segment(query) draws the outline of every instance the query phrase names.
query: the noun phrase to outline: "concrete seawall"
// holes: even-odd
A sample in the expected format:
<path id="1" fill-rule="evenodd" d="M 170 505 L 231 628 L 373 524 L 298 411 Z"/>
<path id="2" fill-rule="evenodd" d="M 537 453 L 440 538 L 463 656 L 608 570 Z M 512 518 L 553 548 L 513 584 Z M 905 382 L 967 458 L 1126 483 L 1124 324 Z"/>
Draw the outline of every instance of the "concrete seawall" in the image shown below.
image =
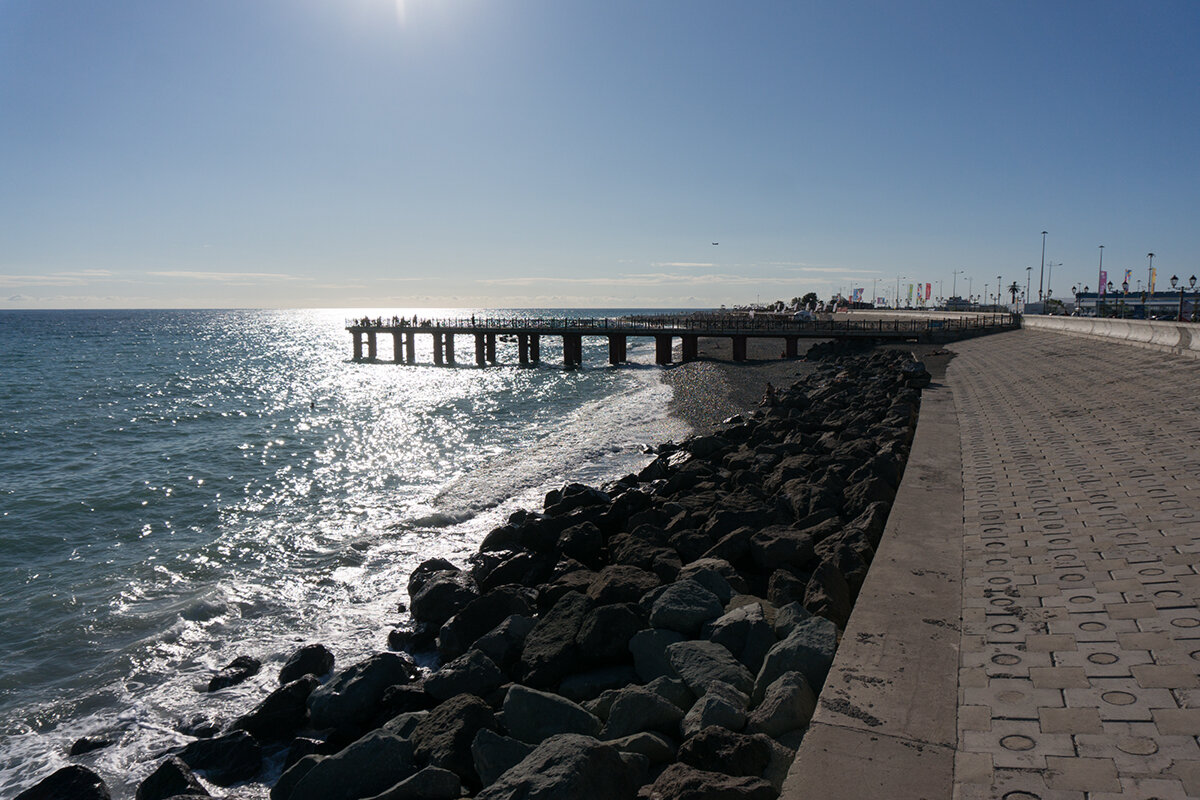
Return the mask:
<path id="1" fill-rule="evenodd" d="M 1022 328 L 1104 340 L 1113 340 L 1139 347 L 1200 359 L 1200 336 L 1193 334 L 1198 329 L 1196 325 L 1185 323 L 1100 318 L 1030 315 L 1022 319 Z"/>

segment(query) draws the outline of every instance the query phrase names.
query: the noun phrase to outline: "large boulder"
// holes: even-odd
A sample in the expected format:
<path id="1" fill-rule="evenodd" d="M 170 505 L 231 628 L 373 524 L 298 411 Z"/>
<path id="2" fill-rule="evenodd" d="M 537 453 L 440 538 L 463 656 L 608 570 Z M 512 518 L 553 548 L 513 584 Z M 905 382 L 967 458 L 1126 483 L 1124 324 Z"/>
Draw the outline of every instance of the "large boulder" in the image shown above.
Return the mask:
<path id="1" fill-rule="evenodd" d="M 297 680 L 306 675 L 312 675 L 319 678 L 329 674 L 332 670 L 335 662 L 334 655 L 325 646 L 318 643 L 303 646 L 293 653 L 281 669 L 279 675 L 279 684 L 284 685 Z"/>
<path id="2" fill-rule="evenodd" d="M 199 782 L 185 762 L 175 756 L 170 756 L 161 763 L 158 768 L 140 783 L 136 791 L 136 800 L 160 800 L 179 795 L 193 795 L 208 796 L 208 792 Z"/>
<path id="3" fill-rule="evenodd" d="M 478 590 L 470 574 L 456 567 L 421 572 L 422 564 L 409 580 L 410 611 L 414 620 L 439 628 L 448 620 L 463 609 L 478 596 Z"/>
<path id="4" fill-rule="evenodd" d="M 556 690 L 559 695 L 575 702 L 580 702 L 593 699 L 606 690 L 622 688 L 639 682 L 637 674 L 632 665 L 624 664 L 613 666 L 608 666 L 566 676 L 559 684 Z"/>
<path id="5" fill-rule="evenodd" d="M 110 800 L 110 793 L 103 781 L 96 773 L 81 765 L 69 765 L 56 771 L 33 786 L 17 795 L 13 800 Z"/>
<path id="6" fill-rule="evenodd" d="M 766 687 L 761 701 L 747 719 L 746 730 L 751 733 L 763 733 L 776 739 L 790 731 L 807 727 L 816 708 L 816 697 L 808 682 L 800 672 L 788 671 Z"/>
<path id="7" fill-rule="evenodd" d="M 236 720 L 231 728 L 246 731 L 261 741 L 280 741 L 292 738 L 308 719 L 308 700 L 313 691 L 320 685 L 318 680 L 312 673 L 303 673 L 300 677 L 276 689 L 252 711 Z"/>
<path id="8" fill-rule="evenodd" d="M 483 697 L 487 695 L 507 681 L 506 676 L 488 656 L 478 650 L 472 649 L 465 654 L 446 664 L 425 679 L 424 684 L 425 693 L 437 700 L 445 700 L 459 694 L 470 694 Z"/>
<path id="9" fill-rule="evenodd" d="M 689 636 L 697 635 L 704 625 L 721 616 L 724 609 L 721 600 L 712 592 L 695 580 L 685 579 L 671 584 L 659 595 L 651 610 L 649 620 L 654 628 L 673 630 Z"/>
<path id="10" fill-rule="evenodd" d="M 770 783 L 759 778 L 727 776 L 721 773 L 701 770 L 683 763 L 675 763 L 666 768 L 658 777 L 650 788 L 648 796 L 654 800 L 775 800 L 777 793 Z"/>
<path id="11" fill-rule="evenodd" d="M 239 684 L 257 674 L 261 667 L 261 661 L 252 657 L 243 655 L 237 657 L 211 678 L 207 688 L 208 693 Z"/>
<path id="12" fill-rule="evenodd" d="M 764 739 L 734 732 L 718 726 L 711 726 L 703 729 L 683 742 L 678 751 L 678 761 L 700 769 L 709 769 L 733 776 L 761 776 L 770 762 L 771 749 Z"/>
<path id="13" fill-rule="evenodd" d="M 815 542 L 811 534 L 790 527 L 774 526 L 757 531 L 750 539 L 750 553 L 756 566 L 763 570 L 772 570 L 784 564 L 801 566 L 813 559 Z"/>
<path id="14" fill-rule="evenodd" d="M 708 641 L 683 641 L 667 646 L 668 658 L 674 671 L 697 696 L 703 695 L 709 685 L 715 681 L 721 681 L 748 695 L 754 688 L 754 677 L 724 646 Z"/>
<path id="15" fill-rule="evenodd" d="M 515 738 L 501 735 L 486 728 L 479 730 L 471 745 L 471 752 L 474 766 L 479 777 L 481 785 L 485 787 L 491 784 L 506 771 L 517 764 L 532 752 L 533 746 Z"/>
<path id="16" fill-rule="evenodd" d="M 381 793 L 365 799 L 368 800 L 458 800 L 462 795 L 462 785 L 460 779 L 452 772 L 436 767 L 429 766 L 422 769 Z"/>
<path id="17" fill-rule="evenodd" d="M 372 731 L 337 753 L 323 758 L 313 765 L 294 786 L 288 800 L 357 800 L 381 793 L 413 774 L 416 770 L 412 743 L 382 731 Z"/>
<path id="18" fill-rule="evenodd" d="M 851 614 L 852 602 L 851 589 L 844 575 L 831 561 L 823 560 L 813 573 L 805 589 L 803 604 L 812 613 L 828 618 L 840 628 L 844 628 Z"/>
<path id="19" fill-rule="evenodd" d="M 262 748 L 256 739 L 244 730 L 238 730 L 226 735 L 208 739 L 200 739 L 187 745 L 179 754 L 180 759 L 192 769 L 202 772 L 209 781 L 220 786 L 227 786 L 256 776 L 262 765 Z"/>
<path id="20" fill-rule="evenodd" d="M 637 612 L 638 606 L 626 603 L 597 606 L 590 611 L 584 619 L 575 640 L 581 658 L 588 664 L 605 664 L 630 660 L 629 639 L 643 627 L 642 618 Z"/>
<path id="21" fill-rule="evenodd" d="M 471 745 L 480 729 L 496 730 L 497 724 L 491 708 L 481 698 L 464 694 L 447 700 L 431 711 L 420 721 L 412 732 L 411 739 L 419 762 L 448 769 L 458 775 L 465 785 L 476 788 L 480 785 L 471 751 Z"/>
<path id="22" fill-rule="evenodd" d="M 442 625 L 437 637 L 438 650 L 444 659 L 453 659 L 465 653 L 471 645 L 513 614 L 530 615 L 534 612 L 536 592 L 530 588 L 509 585 L 499 587 L 471 601 Z"/>
<path id="23" fill-rule="evenodd" d="M 661 581 L 654 573 L 634 566 L 622 565 L 610 565 L 601 570 L 587 590 L 587 595 L 598 605 L 627 602 L 636 603 L 648 591 L 660 585 Z"/>
<path id="24" fill-rule="evenodd" d="M 367 725 L 374 717 L 377 707 L 390 686 L 411 682 L 419 673 L 413 661 L 405 655 L 394 653 L 380 653 L 349 667 L 326 684 L 313 691 L 309 698 L 310 723 L 317 729 L 328 728 L 347 730 Z"/>
<path id="25" fill-rule="evenodd" d="M 704 632 L 708 639 L 724 646 L 744 665 L 753 673 L 758 673 L 767 652 L 778 642 L 771 625 L 767 622 L 765 612 L 761 604 L 756 602 L 738 606 L 732 609 L 706 627 Z"/>
<path id="26" fill-rule="evenodd" d="M 813 616 L 796 623 L 786 638 L 776 644 L 768 653 L 754 683 L 753 701 L 761 700 L 767 687 L 786 672 L 797 671 L 803 674 L 815 693 L 819 694 L 834 658 L 837 645 L 837 627 L 830 621 L 820 616 Z"/>
<path id="27" fill-rule="evenodd" d="M 594 604 L 588 597 L 572 592 L 564 595 L 538 621 L 525 639 L 520 661 L 519 672 L 524 683 L 536 687 L 547 687 L 556 683 L 575 668 L 577 661 L 577 647 L 575 640 L 586 616 Z"/>
<path id="28" fill-rule="evenodd" d="M 682 634 L 671 630 L 645 629 L 630 638 L 628 646 L 634 660 L 634 666 L 638 676 L 645 683 L 663 676 L 676 677 L 675 673 L 667 656 L 667 646 L 686 640 Z"/>
<path id="29" fill-rule="evenodd" d="M 509 688 L 503 704 L 504 724 L 510 734 L 521 741 L 536 745 L 551 736 L 566 733 L 575 733 L 594 737 L 599 734 L 601 726 L 600 720 L 580 706 L 558 695 L 519 685 L 514 685 Z"/>
<path id="30" fill-rule="evenodd" d="M 684 736 L 691 736 L 710 726 L 717 726 L 733 731 L 739 731 L 745 726 L 749 699 L 747 695 L 728 684 L 720 681 L 715 681 L 708 686 L 706 692 L 692 706 L 685 716 L 681 726 Z"/>
<path id="31" fill-rule="evenodd" d="M 485 654 L 504 670 L 510 669 L 519 658 L 526 638 L 535 625 L 534 617 L 523 615 L 511 615 L 498 624 L 493 630 L 476 640 L 474 648 Z"/>
<path id="32" fill-rule="evenodd" d="M 518 764 L 507 771 L 495 782 L 477 795 L 477 800 L 634 800 L 643 777 L 628 766 L 620 751 L 593 738 L 574 734 L 564 734 L 546 740 Z"/>
<path id="33" fill-rule="evenodd" d="M 631 687 L 617 691 L 608 708 L 607 720 L 603 730 L 603 738 L 607 740 L 619 738 L 643 731 L 657 731 L 676 738 L 679 733 L 679 726 L 684 714 L 680 708 L 665 698 L 643 687 Z"/>
<path id="34" fill-rule="evenodd" d="M 676 579 L 681 580 L 689 579 L 694 580 L 716 595 L 722 603 L 727 603 L 736 592 L 747 590 L 746 582 L 728 560 L 714 557 L 702 557 L 681 568 Z"/>
<path id="35" fill-rule="evenodd" d="M 674 740 L 660 733 L 644 731 L 615 739 L 606 742 L 622 752 L 639 754 L 647 758 L 652 765 L 669 763 L 675 761 L 678 747 Z"/>

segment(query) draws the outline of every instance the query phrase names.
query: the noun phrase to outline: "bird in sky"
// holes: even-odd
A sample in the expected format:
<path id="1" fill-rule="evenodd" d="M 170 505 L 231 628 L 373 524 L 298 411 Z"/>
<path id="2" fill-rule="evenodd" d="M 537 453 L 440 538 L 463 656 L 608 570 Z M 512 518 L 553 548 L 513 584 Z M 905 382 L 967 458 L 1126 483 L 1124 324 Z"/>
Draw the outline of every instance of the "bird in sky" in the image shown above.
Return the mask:
<path id="1" fill-rule="evenodd" d="M 713 242 L 711 243 L 714 247 L 715 246 L 719 245 L 719 242 Z"/>

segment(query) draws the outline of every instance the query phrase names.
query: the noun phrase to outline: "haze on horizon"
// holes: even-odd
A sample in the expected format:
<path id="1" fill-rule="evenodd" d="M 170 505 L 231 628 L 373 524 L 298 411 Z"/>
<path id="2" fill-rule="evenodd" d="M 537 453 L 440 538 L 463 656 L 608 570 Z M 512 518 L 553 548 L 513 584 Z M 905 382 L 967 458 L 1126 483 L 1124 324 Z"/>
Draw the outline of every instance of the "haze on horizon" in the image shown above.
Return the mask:
<path id="1" fill-rule="evenodd" d="M 1002 277 L 1037 290 L 1043 229 L 1055 296 L 1096 279 L 1100 244 L 1109 276 L 1147 280 L 1147 253 L 1154 251 L 1159 285 L 1200 272 L 1200 5 L 1193 2 L 821 2 L 470 0 L 120 0 L 3 0 L 0 4 L 0 308 L 539 306 L 702 307 L 878 287 L 918 280 L 949 296 L 956 270 L 959 295 Z"/>

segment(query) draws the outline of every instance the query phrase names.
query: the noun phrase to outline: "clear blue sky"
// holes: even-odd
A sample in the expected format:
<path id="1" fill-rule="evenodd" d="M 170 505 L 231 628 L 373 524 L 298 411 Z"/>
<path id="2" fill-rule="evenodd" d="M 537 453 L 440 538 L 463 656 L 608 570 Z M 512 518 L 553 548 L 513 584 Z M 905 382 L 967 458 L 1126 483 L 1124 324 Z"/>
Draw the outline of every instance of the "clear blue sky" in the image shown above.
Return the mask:
<path id="1" fill-rule="evenodd" d="M 1161 279 L 1200 272 L 1200 2 L 706 2 L 702 0 L 112 0 L 0 0 L 0 308 L 301 306 L 711 306 L 867 287 L 928 280 L 948 296 L 957 269 L 959 294 L 1025 278 L 1029 265 L 1036 296 L 1044 229 L 1056 297 L 1075 283 L 1095 285 L 1100 243 L 1109 275 L 1145 280 L 1151 250 Z"/>

